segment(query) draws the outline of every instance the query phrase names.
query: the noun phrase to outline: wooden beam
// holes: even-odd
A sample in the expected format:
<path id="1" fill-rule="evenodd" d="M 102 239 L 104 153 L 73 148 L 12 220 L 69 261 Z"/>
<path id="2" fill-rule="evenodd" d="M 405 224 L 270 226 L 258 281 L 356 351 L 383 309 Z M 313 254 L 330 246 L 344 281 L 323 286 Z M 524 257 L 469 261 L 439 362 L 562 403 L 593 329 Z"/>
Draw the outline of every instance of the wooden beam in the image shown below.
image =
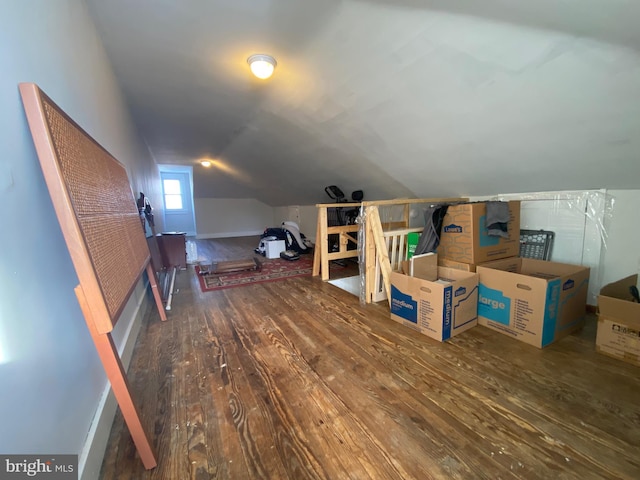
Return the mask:
<path id="1" fill-rule="evenodd" d="M 139 414 L 131 394 L 125 371 L 110 333 L 99 333 L 96 327 L 96 323 L 89 305 L 88 300 L 81 285 L 79 285 L 74 289 L 93 341 L 106 373 L 119 406 L 137 450 L 146 469 L 151 469 L 157 466 L 156 456 L 143 427 Z"/>
<path id="2" fill-rule="evenodd" d="M 329 204 L 316 204 L 316 207 L 321 208 L 342 208 L 349 207 L 347 208 L 360 207 L 361 203 L 333 203 Z"/>
<path id="3" fill-rule="evenodd" d="M 408 204 L 425 203 L 437 204 L 438 203 L 451 203 L 464 202 L 469 200 L 465 197 L 444 197 L 442 198 L 431 198 L 409 199 L 408 198 L 402 199 L 381 200 L 371 201 L 363 201 L 362 205 L 366 207 L 369 206 L 400 205 Z"/>
<path id="4" fill-rule="evenodd" d="M 321 208 L 319 212 L 319 216 L 321 236 L 321 277 L 323 281 L 327 281 L 329 278 L 329 260 L 327 254 L 329 250 L 329 241 L 327 227 L 327 208 Z"/>
<path id="5" fill-rule="evenodd" d="M 321 259 L 322 245 L 321 239 L 322 237 L 322 230 L 321 226 L 322 218 L 321 212 L 322 208 L 319 208 L 318 215 L 316 233 L 314 251 L 313 267 L 312 272 L 312 276 L 318 276 L 320 273 L 321 265 L 322 257 Z M 326 218 L 326 209 L 325 211 L 325 220 Z"/>
<path id="6" fill-rule="evenodd" d="M 365 243 L 364 247 L 365 249 L 365 299 L 366 303 L 373 303 L 374 289 L 376 283 L 375 279 L 376 265 L 376 259 L 375 242 L 373 238 L 373 233 L 370 222 L 367 220 L 371 210 L 376 207 L 367 207 L 365 215 Z"/>
<path id="7" fill-rule="evenodd" d="M 370 208 L 370 212 L 366 220 L 370 223 L 373 237 L 376 249 L 377 259 L 380 265 L 383 281 L 389 304 L 391 304 L 390 283 L 391 268 L 386 245 L 384 239 L 383 232 L 379 216 L 378 207 Z"/>
<path id="8" fill-rule="evenodd" d="M 160 317 L 161 321 L 166 321 L 167 319 L 165 311 L 163 307 L 163 302 L 161 294 L 158 288 L 158 281 L 157 277 L 156 272 L 151 263 L 151 260 L 147 265 L 146 270 L 149 280 L 152 292 Z"/>

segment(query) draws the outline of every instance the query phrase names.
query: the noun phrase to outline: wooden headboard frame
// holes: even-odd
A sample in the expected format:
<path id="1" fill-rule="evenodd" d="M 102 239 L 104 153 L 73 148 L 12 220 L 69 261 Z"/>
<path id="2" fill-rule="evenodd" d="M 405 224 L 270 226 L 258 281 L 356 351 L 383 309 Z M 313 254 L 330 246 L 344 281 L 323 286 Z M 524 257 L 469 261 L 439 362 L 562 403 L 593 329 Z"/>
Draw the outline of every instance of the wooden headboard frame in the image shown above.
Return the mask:
<path id="1" fill-rule="evenodd" d="M 152 468 L 157 464 L 153 450 L 145 433 L 131 395 L 125 372 L 110 334 L 140 278 L 143 272 L 147 272 L 161 320 L 166 320 L 155 272 L 150 263 L 150 252 L 141 224 L 135 198 L 124 166 L 113 157 L 33 83 L 21 83 L 19 87 L 29 126 L 43 173 L 79 282 L 75 292 L 90 332 L 124 417 L 145 467 Z"/>

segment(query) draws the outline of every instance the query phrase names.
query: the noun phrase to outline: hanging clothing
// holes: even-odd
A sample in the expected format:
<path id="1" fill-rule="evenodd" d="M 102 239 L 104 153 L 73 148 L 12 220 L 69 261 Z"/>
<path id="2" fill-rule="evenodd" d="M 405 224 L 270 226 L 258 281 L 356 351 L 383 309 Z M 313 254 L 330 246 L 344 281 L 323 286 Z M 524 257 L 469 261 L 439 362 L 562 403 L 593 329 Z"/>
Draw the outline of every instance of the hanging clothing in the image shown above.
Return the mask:
<path id="1" fill-rule="evenodd" d="M 435 252 L 440 242 L 441 232 L 444 218 L 448 209 L 448 205 L 436 205 L 427 208 L 424 213 L 425 221 L 425 226 L 421 234 L 415 249 L 414 255 Z"/>
<path id="2" fill-rule="evenodd" d="M 508 238 L 508 224 L 510 217 L 509 206 L 508 202 L 494 201 L 486 201 L 486 222 L 487 234 L 490 236 L 498 236 Z"/>

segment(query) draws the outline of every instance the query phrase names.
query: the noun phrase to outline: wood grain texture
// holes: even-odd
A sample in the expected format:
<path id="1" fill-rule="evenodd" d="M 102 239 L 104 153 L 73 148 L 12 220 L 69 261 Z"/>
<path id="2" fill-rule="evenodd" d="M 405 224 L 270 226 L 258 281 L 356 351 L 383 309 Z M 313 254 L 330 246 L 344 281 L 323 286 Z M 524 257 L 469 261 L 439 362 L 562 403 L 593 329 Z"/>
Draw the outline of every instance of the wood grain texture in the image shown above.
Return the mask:
<path id="1" fill-rule="evenodd" d="M 154 434 L 159 467 L 145 472 L 119 415 L 115 420 L 102 471 L 102 479 L 458 479 L 640 479 L 640 384 L 637 367 L 594 353 L 596 319 L 590 315 L 586 328 L 541 351 L 480 326 L 441 344 L 390 320 L 387 303 L 361 305 L 358 298 L 312 276 L 205 293 L 201 293 L 192 267 L 178 275 L 172 322 L 160 323 L 153 311 L 145 321 L 129 373 L 130 384 L 141 401 L 141 417 Z M 219 241 L 210 250 L 238 257 L 237 249 Z"/>

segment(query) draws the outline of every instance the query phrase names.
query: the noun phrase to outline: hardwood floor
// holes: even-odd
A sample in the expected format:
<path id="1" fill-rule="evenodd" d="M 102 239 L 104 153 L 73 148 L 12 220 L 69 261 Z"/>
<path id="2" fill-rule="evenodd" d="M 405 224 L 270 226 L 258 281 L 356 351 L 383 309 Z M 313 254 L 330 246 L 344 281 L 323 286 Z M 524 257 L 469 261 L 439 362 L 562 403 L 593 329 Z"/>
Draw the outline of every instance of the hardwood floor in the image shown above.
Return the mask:
<path id="1" fill-rule="evenodd" d="M 158 453 L 159 467 L 145 472 L 120 414 L 116 416 L 102 470 L 101 479 L 520 479 L 640 479 L 640 369 L 595 353 L 595 318 L 590 316 L 584 329 L 541 351 L 480 326 L 441 344 L 390 320 L 387 304 L 361 305 L 358 298 L 316 278 L 306 277 L 203 293 L 191 266 L 179 274 L 169 322 L 161 323 L 153 311 L 145 318 L 128 375 L 146 427 Z M 242 239 L 214 241 L 207 248 L 224 259 L 238 258 L 243 252 Z"/>

